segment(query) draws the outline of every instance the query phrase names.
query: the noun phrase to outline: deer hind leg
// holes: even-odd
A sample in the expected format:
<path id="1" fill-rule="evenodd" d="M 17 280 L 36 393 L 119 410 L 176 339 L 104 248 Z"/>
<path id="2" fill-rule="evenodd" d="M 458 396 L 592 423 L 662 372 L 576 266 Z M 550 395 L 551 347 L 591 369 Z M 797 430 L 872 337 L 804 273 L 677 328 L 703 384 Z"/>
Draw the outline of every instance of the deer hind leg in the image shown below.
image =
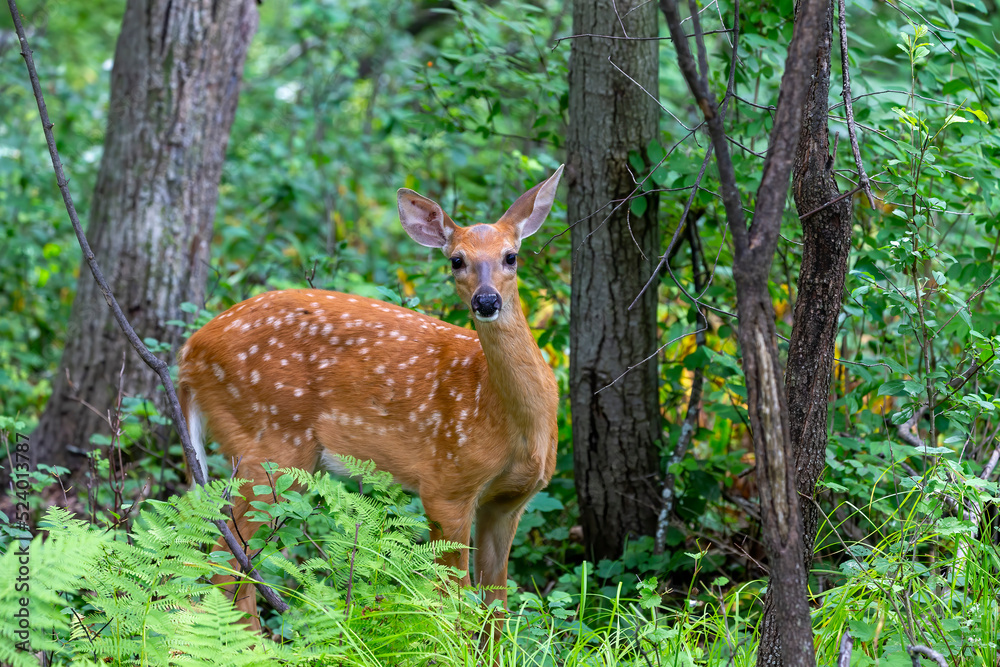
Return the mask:
<path id="1" fill-rule="evenodd" d="M 420 494 L 430 525 L 431 541 L 444 540 L 469 545 L 471 540 L 471 527 L 474 510 L 472 502 L 465 500 L 443 500 Z M 435 559 L 440 564 L 456 568 L 465 573 L 458 580 L 461 585 L 467 587 L 471 585 L 469 574 L 469 549 L 465 548 L 443 553 Z"/>
<path id="2" fill-rule="evenodd" d="M 273 486 L 274 476 L 269 477 L 259 460 L 242 460 L 236 473 L 236 477 L 249 480 L 239 489 L 243 497 L 235 497 L 232 507 L 232 519 L 228 524 L 235 538 L 244 548 L 244 554 L 251 555 L 252 551 L 247 545 L 248 541 L 265 522 L 252 520 L 247 515 L 253 501 L 274 502 L 274 495 L 270 493 L 256 495 L 253 491 L 254 486 Z M 256 586 L 248 582 L 248 578 L 244 576 L 239 579 L 230 575 L 220 574 L 212 577 L 212 583 L 222 588 L 237 609 L 247 615 L 246 623 L 253 631 L 261 631 L 261 626 L 256 601 Z M 221 536 L 216 546 L 218 550 L 230 551 L 224 540 Z M 229 560 L 229 567 L 238 571 L 240 567 L 235 557 Z M 292 489 L 297 490 L 300 485 L 292 485 Z"/>

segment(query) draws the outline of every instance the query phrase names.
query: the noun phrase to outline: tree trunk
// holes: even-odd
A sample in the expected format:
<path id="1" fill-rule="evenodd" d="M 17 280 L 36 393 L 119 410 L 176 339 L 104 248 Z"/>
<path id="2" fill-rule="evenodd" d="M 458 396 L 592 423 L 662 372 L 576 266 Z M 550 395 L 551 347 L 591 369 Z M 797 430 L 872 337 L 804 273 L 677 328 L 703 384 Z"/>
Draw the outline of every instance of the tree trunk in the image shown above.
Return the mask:
<path id="1" fill-rule="evenodd" d="M 656 95 L 658 88 L 658 53 L 656 40 L 636 41 L 581 37 L 573 40 L 569 72 L 568 214 L 572 227 L 571 401 L 576 485 L 587 553 L 591 559 L 617 558 L 628 537 L 654 534 L 659 498 L 659 451 L 660 423 L 657 364 L 654 357 L 599 393 L 627 369 L 653 353 L 657 345 L 657 290 L 649 289 L 632 310 L 627 309 L 656 266 L 660 249 L 656 195 L 646 195 L 643 214 L 630 213 L 630 202 L 624 201 L 636 188 L 628 159 L 630 150 L 645 155 L 647 146 L 658 134 L 658 106 L 638 85 Z M 640 0 L 576 0 L 573 11 L 573 34 L 623 35 L 621 20 L 629 37 L 654 37 L 658 34 L 656 5 Z M 634 79 L 635 83 L 614 68 L 614 64 Z"/>
<path id="2" fill-rule="evenodd" d="M 796 463 L 796 475 L 803 526 L 803 565 L 807 573 L 811 566 L 819 516 L 813 497 L 816 484 L 825 464 L 828 424 L 828 403 L 836 336 L 851 243 L 852 215 L 850 199 L 846 198 L 801 220 L 803 231 L 803 256 L 785 379 L 790 428 Z M 833 17 L 832 2 L 827 9 L 824 29 L 820 37 L 811 88 L 805 109 L 794 169 L 793 190 L 796 207 L 800 215 L 820 208 L 840 195 L 833 173 L 833 160 L 829 153 L 828 120 L 828 101 Z M 765 602 L 758 661 L 762 665 L 783 665 L 773 598 L 769 589 Z"/>
<path id="3" fill-rule="evenodd" d="M 706 119 L 716 155 L 721 184 L 720 190 L 735 248 L 733 274 L 738 300 L 739 338 L 747 390 L 747 408 L 753 438 L 763 529 L 770 570 L 769 589 L 774 595 L 774 611 L 785 664 L 800 667 L 814 667 L 815 657 L 805 570 L 802 559 L 803 539 L 789 414 L 777 354 L 774 314 L 768 288 L 769 276 L 777 244 L 793 162 L 822 29 L 827 0 L 801 0 L 787 56 L 751 227 L 747 229 L 725 131 L 715 98 L 708 85 L 707 61 L 702 55 L 700 73 L 680 21 L 676 0 L 660 0 L 678 57 L 678 64 Z M 704 53 L 698 13 L 691 15 L 691 27 L 698 41 L 699 55 Z"/>
<path id="4" fill-rule="evenodd" d="M 103 158 L 95 189 L 87 234 L 110 284 L 137 333 L 173 346 L 180 341 L 181 330 L 166 325 L 167 320 L 182 319 L 181 302 L 202 300 L 220 177 L 230 130 L 235 113 L 245 57 L 259 18 L 254 0 L 129 0 L 116 48 Z M 126 350 L 128 346 L 88 270 L 83 268 L 72 310 L 66 345 L 50 399 L 33 436 L 33 462 L 74 466 L 67 453 L 87 449 L 92 433 L 109 433 L 105 415 L 113 408 L 123 359 L 127 362 L 122 383 L 124 394 L 158 398 L 156 376 Z"/>

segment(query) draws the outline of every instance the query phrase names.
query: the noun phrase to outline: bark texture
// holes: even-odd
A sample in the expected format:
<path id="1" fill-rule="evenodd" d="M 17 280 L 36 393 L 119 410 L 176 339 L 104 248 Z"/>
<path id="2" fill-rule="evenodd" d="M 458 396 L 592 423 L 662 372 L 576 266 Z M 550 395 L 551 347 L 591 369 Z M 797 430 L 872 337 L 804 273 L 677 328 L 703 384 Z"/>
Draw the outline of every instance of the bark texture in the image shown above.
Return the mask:
<path id="1" fill-rule="evenodd" d="M 179 342 L 179 330 L 164 323 L 171 319 L 182 319 L 181 302 L 202 300 L 222 167 L 237 102 L 247 49 L 259 20 L 254 0 L 129 0 L 116 48 L 103 158 L 93 198 L 87 235 L 123 310 L 141 337 L 153 337 L 172 346 Z M 157 377 L 132 355 L 93 278 L 83 268 L 72 310 L 66 345 L 52 395 L 33 437 L 32 455 L 38 462 L 75 466 L 68 452 L 87 449 L 91 434 L 108 432 L 105 414 L 112 407 L 124 354 L 127 361 L 123 384 L 125 395 L 144 395 L 158 400 Z"/>
<path id="2" fill-rule="evenodd" d="M 588 558 L 618 558 L 628 536 L 651 535 L 655 530 L 659 498 L 657 441 L 660 434 L 658 377 L 655 359 L 639 366 L 612 386 L 596 393 L 657 349 L 656 289 L 649 289 L 631 311 L 627 309 L 656 266 L 660 247 L 656 216 L 656 195 L 648 195 L 643 215 L 629 214 L 630 204 L 621 202 L 636 189 L 628 158 L 630 150 L 644 154 L 649 142 L 658 135 L 658 107 L 639 85 L 655 95 L 658 88 L 658 57 L 656 40 L 636 41 L 582 37 L 574 39 L 569 70 L 568 213 L 572 228 L 571 400 L 576 484 Z M 657 36 L 657 6 L 640 0 L 576 0 L 573 9 L 573 33 L 641 37 Z M 615 69 L 615 65 L 628 74 L 634 82 Z"/>
<path id="3" fill-rule="evenodd" d="M 819 514 L 813 499 L 816 484 L 825 464 L 829 413 L 828 406 L 836 337 L 851 244 L 852 214 L 850 198 L 846 198 L 801 220 L 803 231 L 803 251 L 785 379 L 792 443 L 794 450 L 803 535 L 803 567 L 807 573 L 812 563 Z M 800 215 L 820 208 L 840 195 L 833 173 L 833 157 L 829 154 L 828 103 L 833 12 L 831 2 L 827 9 L 824 28 L 819 41 L 810 93 L 805 109 L 793 173 L 793 196 Z M 759 665 L 783 665 L 773 598 L 769 589 L 765 601 L 758 660 Z"/>

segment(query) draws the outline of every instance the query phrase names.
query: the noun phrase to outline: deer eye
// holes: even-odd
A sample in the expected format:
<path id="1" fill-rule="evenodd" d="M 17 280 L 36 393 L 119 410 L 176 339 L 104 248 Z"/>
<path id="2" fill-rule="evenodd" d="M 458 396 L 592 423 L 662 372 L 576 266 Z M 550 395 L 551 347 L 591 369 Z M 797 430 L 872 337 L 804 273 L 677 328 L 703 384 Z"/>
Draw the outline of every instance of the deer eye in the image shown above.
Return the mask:
<path id="1" fill-rule="evenodd" d="M 508 253 L 504 259 L 506 265 L 511 266 L 515 266 L 517 262 L 517 253 Z"/>
<path id="2" fill-rule="evenodd" d="M 457 270 L 461 269 L 464 265 L 464 261 L 461 256 L 456 256 L 451 258 L 451 264 L 453 270 Z"/>

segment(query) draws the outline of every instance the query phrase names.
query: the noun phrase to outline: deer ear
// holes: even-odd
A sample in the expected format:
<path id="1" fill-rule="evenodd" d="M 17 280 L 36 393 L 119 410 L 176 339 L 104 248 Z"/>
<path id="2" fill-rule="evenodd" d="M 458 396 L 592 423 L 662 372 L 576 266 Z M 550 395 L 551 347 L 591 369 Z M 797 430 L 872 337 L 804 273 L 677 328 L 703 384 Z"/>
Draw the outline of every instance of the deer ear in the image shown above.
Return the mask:
<path id="1" fill-rule="evenodd" d="M 444 248 L 448 243 L 455 229 L 456 225 L 437 203 L 420 195 L 413 190 L 402 188 L 397 191 L 397 202 L 400 221 L 403 227 L 410 237 L 419 244 L 427 247 L 438 248 Z"/>
<path id="2" fill-rule="evenodd" d="M 525 238 L 535 233 L 540 227 L 548 215 L 554 202 L 557 188 L 563 169 L 564 165 L 560 165 L 553 175 L 546 180 L 525 193 L 510 207 L 500 219 L 502 223 L 516 226 L 520 239 Z"/>

